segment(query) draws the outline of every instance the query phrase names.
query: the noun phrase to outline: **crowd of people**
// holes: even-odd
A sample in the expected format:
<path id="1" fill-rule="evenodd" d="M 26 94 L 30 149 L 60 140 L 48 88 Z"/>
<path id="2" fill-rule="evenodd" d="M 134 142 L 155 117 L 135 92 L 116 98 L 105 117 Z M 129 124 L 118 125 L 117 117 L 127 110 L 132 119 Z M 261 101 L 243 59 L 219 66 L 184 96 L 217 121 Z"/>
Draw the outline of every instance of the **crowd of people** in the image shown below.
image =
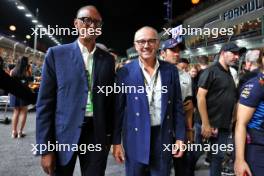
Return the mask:
<path id="1" fill-rule="evenodd" d="M 196 57 L 196 63 L 190 63 L 190 59 L 181 57 L 181 53 L 185 48 L 184 44 L 172 38 L 161 42 L 157 32 L 154 28 L 146 26 L 136 30 L 134 38 L 134 46 L 139 56 L 135 59 L 121 63 L 116 62 L 117 54 L 112 50 L 102 49 L 96 45 L 96 35 L 89 35 L 81 36 L 73 43 L 50 48 L 45 57 L 41 74 L 41 82 L 36 105 L 36 143 L 40 145 L 57 144 L 95 144 L 100 144 L 101 150 L 96 152 L 88 150 L 84 155 L 78 151 L 57 151 L 39 150 L 36 154 L 41 156 L 41 164 L 45 172 L 50 175 L 72 175 L 77 157 L 79 157 L 82 175 L 104 175 L 109 149 L 113 146 L 113 156 L 118 163 L 125 162 L 126 176 L 169 176 L 173 165 L 175 176 L 194 176 L 196 163 L 204 151 L 182 151 L 181 147 L 185 144 L 190 144 L 228 145 L 230 137 L 235 136 L 235 148 L 229 159 L 234 161 L 234 167 L 227 171 L 223 171 L 223 164 L 226 152 L 220 150 L 215 153 L 207 152 L 207 160 L 210 164 L 210 176 L 221 176 L 221 174 L 235 174 L 239 176 L 261 176 L 264 170 L 263 156 L 264 152 L 264 57 L 262 49 L 249 50 L 239 47 L 233 43 L 225 43 L 220 50 L 217 58 L 212 62 L 205 56 Z M 27 105 L 37 100 L 31 98 L 35 94 L 26 94 L 27 90 L 14 90 L 1 86 L 10 93 L 10 105 L 14 107 L 12 131 L 12 138 L 25 136 L 24 129 L 27 113 Z M 27 87 L 32 78 L 33 67 L 29 65 L 28 57 L 21 57 L 14 68 L 9 71 L 10 78 L 6 75 L 0 77 L 4 81 L 9 80 L 12 88 L 20 86 Z M 101 27 L 102 21 L 101 15 L 94 6 L 84 6 L 78 10 L 74 24 L 77 30 Z M 140 92 L 124 92 L 104 94 L 99 93 L 102 87 L 116 85 L 121 86 L 143 86 L 144 90 Z M 164 145 L 176 145 L 178 150 L 164 151 Z M 244 67 L 239 68 L 239 59 L 245 54 L 245 62 Z M 21 116 L 21 126 L 17 131 L 18 117 Z M 167 88 L 164 93 L 162 86 Z"/>

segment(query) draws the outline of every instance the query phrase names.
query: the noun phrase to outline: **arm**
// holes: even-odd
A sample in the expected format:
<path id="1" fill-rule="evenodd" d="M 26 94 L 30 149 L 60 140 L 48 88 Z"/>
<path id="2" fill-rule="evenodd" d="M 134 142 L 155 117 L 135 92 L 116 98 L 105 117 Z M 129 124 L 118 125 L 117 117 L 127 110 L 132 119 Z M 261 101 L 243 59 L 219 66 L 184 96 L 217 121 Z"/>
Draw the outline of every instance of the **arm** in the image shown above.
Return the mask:
<path id="1" fill-rule="evenodd" d="M 211 132 L 212 130 L 209 121 L 207 109 L 206 96 L 208 92 L 208 90 L 203 88 L 199 87 L 197 95 L 197 104 L 199 112 L 201 117 L 202 123 L 202 134 L 205 138 L 209 138 L 211 136 Z"/>
<path id="2" fill-rule="evenodd" d="M 114 126 L 115 108 L 115 96 L 114 92 L 113 92 L 109 94 L 107 98 L 107 109 L 108 114 L 106 124 L 107 130 L 106 128 L 107 136 L 107 145 L 111 146 L 110 145 L 112 144 L 113 132 Z M 113 57 L 109 58 L 110 61 L 109 66 L 110 68 L 109 77 L 107 81 L 109 81 L 107 85 L 107 86 L 111 86 L 114 87 L 115 79 L 115 62 Z"/>
<path id="3" fill-rule="evenodd" d="M 56 80 L 55 67 L 52 49 L 49 49 L 45 58 L 42 75 L 42 80 L 40 86 L 37 103 L 36 110 L 36 143 L 38 146 L 43 145 L 48 145 L 48 142 L 55 143 L 54 139 L 55 134 L 54 130 L 55 122 L 56 95 L 57 87 Z M 41 156 L 41 165 L 44 171 L 49 175 L 53 175 L 55 169 L 55 165 L 56 161 L 54 152 L 51 152 L 47 150 L 41 151 L 39 146 L 37 154 Z"/>
<path id="4" fill-rule="evenodd" d="M 178 72 L 176 68 L 175 67 L 174 78 L 175 82 L 174 83 L 175 90 L 176 92 L 172 95 L 174 95 L 173 100 L 175 101 L 174 105 L 175 113 L 176 111 L 175 115 L 174 120 L 175 118 L 175 128 L 176 140 L 186 141 L 185 140 L 185 118 L 183 105 L 182 101 L 182 97 L 180 84 Z"/>
<path id="5" fill-rule="evenodd" d="M 236 153 L 235 164 L 235 170 L 237 175 L 242 175 L 246 172 L 250 175 L 252 175 L 249 168 L 248 164 L 246 162 L 244 157 L 245 153 L 246 133 L 246 127 L 252 117 L 253 113 L 255 112 L 255 108 L 250 107 L 240 104 L 238 104 L 237 115 L 237 121 L 235 131 L 235 149 Z"/>
<path id="6" fill-rule="evenodd" d="M 125 113 L 126 99 L 126 97 L 124 93 L 121 92 L 116 95 L 115 104 L 115 114 L 114 123 L 113 142 L 113 155 L 117 163 L 123 163 L 124 161 L 124 155 L 123 148 L 121 144 L 121 140 L 122 128 L 123 121 Z M 117 74 L 116 81 L 116 85 L 118 86 L 122 86 L 122 78 L 125 71 L 123 67 Z"/>
<path id="7" fill-rule="evenodd" d="M 54 143 L 54 132 L 55 118 L 56 98 L 56 94 L 57 90 L 55 68 L 52 48 L 51 50 L 50 48 L 44 60 L 42 79 L 38 96 L 37 104 L 36 109 L 36 144 L 40 144 L 38 145 L 44 144 L 48 145 L 48 141 L 50 141 L 50 143 Z M 36 154 L 46 154 L 49 152 L 47 151 L 38 151 L 40 152 Z"/>
<path id="8" fill-rule="evenodd" d="M 174 85 L 175 83 L 174 88 L 176 92 L 172 95 L 174 95 L 173 100 L 175 100 L 174 106 L 175 114 L 174 120 L 175 124 L 175 128 L 176 140 L 175 144 L 178 148 L 180 150 L 172 150 L 173 157 L 178 158 L 182 157 L 183 156 L 183 152 L 182 147 L 184 143 L 185 139 L 186 128 L 185 125 L 185 118 L 183 105 L 182 100 L 181 90 L 178 72 L 176 68 L 175 67 L 174 76 L 174 81 L 175 79 Z"/>

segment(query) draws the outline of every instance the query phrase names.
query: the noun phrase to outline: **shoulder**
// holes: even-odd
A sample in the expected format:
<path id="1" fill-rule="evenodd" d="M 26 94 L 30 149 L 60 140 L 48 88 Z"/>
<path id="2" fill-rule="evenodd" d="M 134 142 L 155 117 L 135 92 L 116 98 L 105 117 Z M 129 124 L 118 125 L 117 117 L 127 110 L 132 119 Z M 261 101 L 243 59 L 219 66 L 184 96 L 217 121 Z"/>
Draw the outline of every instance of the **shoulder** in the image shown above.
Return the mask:
<path id="1" fill-rule="evenodd" d="M 168 68 L 166 69 L 177 70 L 177 68 L 175 67 L 176 66 L 168 62 L 162 60 L 158 60 L 161 66 Z"/>
<path id="2" fill-rule="evenodd" d="M 258 75 L 258 76 L 251 79 L 243 85 L 241 91 L 240 98 L 242 98 L 246 99 L 252 96 L 255 97 L 263 97 L 264 95 L 264 78 L 262 76 Z"/>
<path id="3" fill-rule="evenodd" d="M 97 46 L 95 53 L 96 51 L 96 55 L 98 55 L 103 58 L 106 59 L 104 60 L 110 62 L 114 63 L 115 61 L 114 56 L 113 56 L 108 52 L 98 47 Z"/>
<path id="4" fill-rule="evenodd" d="M 74 41 L 73 43 L 65 44 L 52 47 L 49 48 L 49 50 L 52 50 L 54 52 L 59 52 L 64 51 L 62 52 L 68 51 L 74 47 L 75 43 Z"/>
<path id="5" fill-rule="evenodd" d="M 52 47 L 49 48 L 46 54 L 46 56 L 47 58 L 60 56 L 61 55 L 68 55 L 71 50 L 72 52 L 72 50 L 74 47 L 74 43 L 69 43 L 71 44 L 65 44 Z"/>

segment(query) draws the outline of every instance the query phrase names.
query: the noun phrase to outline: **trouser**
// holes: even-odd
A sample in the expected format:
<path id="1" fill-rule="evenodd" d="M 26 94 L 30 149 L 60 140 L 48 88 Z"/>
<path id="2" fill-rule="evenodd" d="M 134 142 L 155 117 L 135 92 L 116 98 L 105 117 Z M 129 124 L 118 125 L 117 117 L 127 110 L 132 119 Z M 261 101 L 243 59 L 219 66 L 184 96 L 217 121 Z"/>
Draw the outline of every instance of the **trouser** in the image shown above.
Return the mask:
<path id="1" fill-rule="evenodd" d="M 57 163 L 55 171 L 55 175 L 58 176 L 72 176 L 75 167 L 77 156 L 79 157 L 80 164 L 82 176 L 104 176 L 107 162 L 107 158 L 109 150 L 109 147 L 103 146 L 101 146 L 101 151 L 90 151 L 86 150 L 86 152 L 81 151 L 75 152 L 74 153 L 71 159 L 68 164 L 64 166 L 60 165 Z M 77 145 L 84 145 L 88 146 L 90 144 L 96 145 L 94 133 L 93 122 L 92 118 L 88 120 L 86 120 L 86 121 L 82 127 L 81 135 L 79 140 L 79 144 Z"/>
<path id="2" fill-rule="evenodd" d="M 126 168 L 126 176 L 169 176 L 170 174 L 170 168 L 171 168 L 170 164 L 171 164 L 169 159 L 164 159 L 161 157 L 162 151 L 160 128 L 160 126 L 154 126 L 156 127 L 151 127 L 151 136 L 150 157 L 150 161 L 148 165 L 136 161 L 126 156 L 126 164 L 125 162 Z"/>
<path id="3" fill-rule="evenodd" d="M 218 136 L 215 138 L 211 138 L 210 141 L 211 146 L 215 146 L 214 145 L 218 147 L 218 150 L 216 151 L 212 151 L 211 154 L 210 172 L 210 176 L 221 176 L 222 167 L 222 163 L 224 159 L 224 156 L 226 151 L 220 150 L 220 146 L 223 145 L 227 146 L 228 142 L 228 138 L 230 133 L 228 130 L 225 130 L 219 129 Z M 212 150 L 212 147 L 211 148 Z"/>

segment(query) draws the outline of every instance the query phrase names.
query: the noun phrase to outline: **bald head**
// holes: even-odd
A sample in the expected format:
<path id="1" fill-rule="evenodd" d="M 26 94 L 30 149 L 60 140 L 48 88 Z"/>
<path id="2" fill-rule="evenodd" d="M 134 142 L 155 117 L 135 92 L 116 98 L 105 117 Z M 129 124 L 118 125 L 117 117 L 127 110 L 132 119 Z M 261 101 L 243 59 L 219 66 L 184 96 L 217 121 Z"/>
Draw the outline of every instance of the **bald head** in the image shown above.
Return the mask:
<path id="1" fill-rule="evenodd" d="M 143 37 L 144 37 L 146 33 L 150 33 L 154 38 L 159 39 L 159 38 L 157 30 L 152 27 L 148 26 L 145 26 L 136 31 L 134 38 L 134 41 L 139 40 Z"/>
<path id="2" fill-rule="evenodd" d="M 156 59 L 156 54 L 159 47 L 159 39 L 157 31 L 153 28 L 148 26 L 146 26 L 141 28 L 135 33 L 134 40 L 134 44 L 135 48 L 138 53 L 140 59 L 153 61 L 154 60 Z"/>
<path id="3" fill-rule="evenodd" d="M 88 13 L 89 14 L 92 14 L 96 16 L 96 17 L 101 19 L 101 16 L 99 12 L 95 6 L 89 5 L 88 6 L 84 6 L 80 8 L 77 12 L 76 18 L 86 17 Z"/>

